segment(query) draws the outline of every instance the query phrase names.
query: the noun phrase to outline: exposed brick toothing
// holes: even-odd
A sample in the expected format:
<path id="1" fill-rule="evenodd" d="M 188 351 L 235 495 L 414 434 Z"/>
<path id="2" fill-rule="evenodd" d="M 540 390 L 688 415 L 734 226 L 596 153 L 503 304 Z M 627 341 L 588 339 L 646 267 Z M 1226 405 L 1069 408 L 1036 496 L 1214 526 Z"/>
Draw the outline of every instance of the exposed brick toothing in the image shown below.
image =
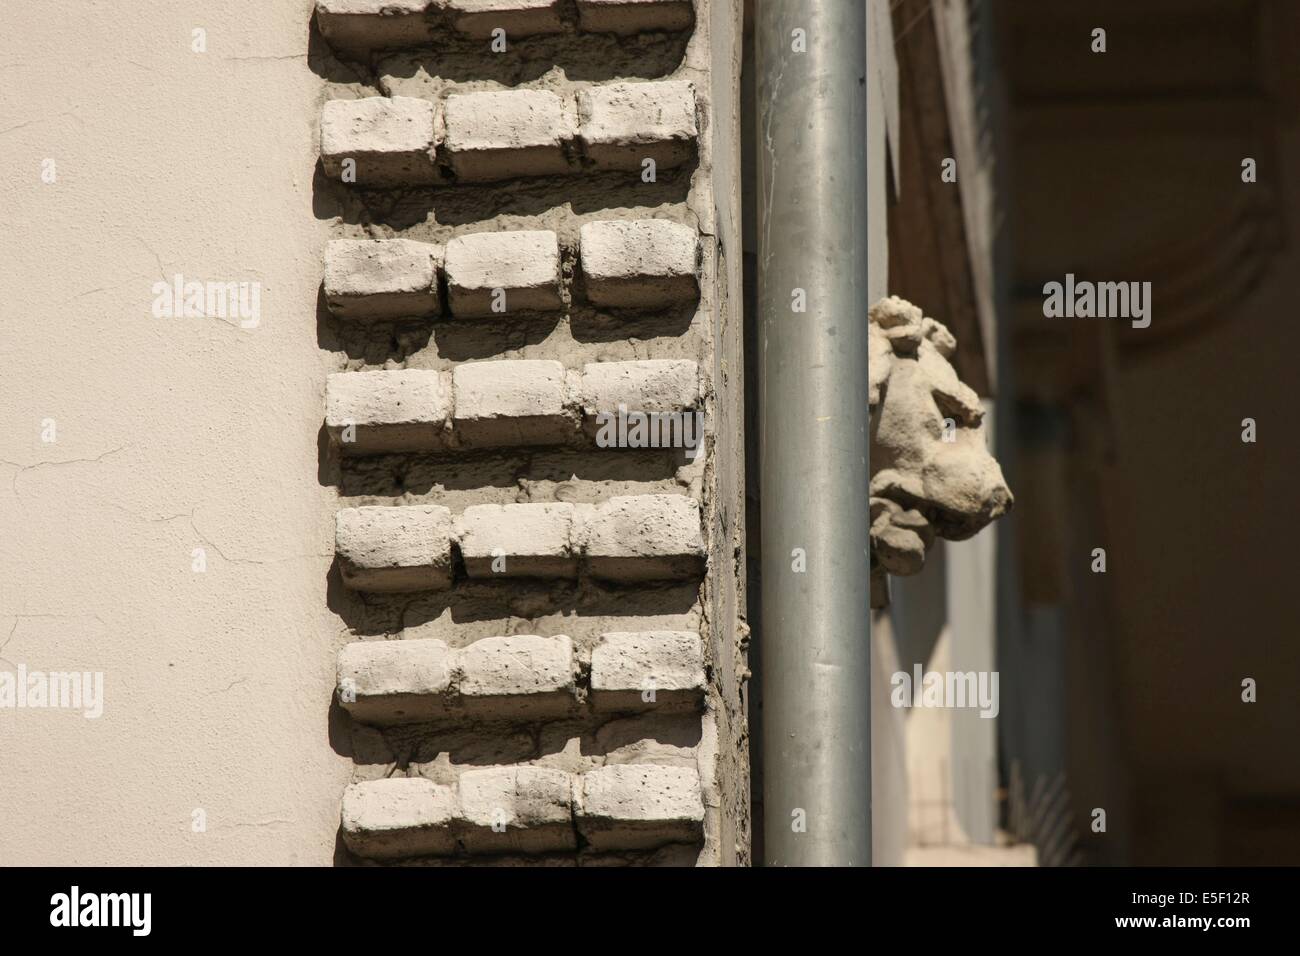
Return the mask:
<path id="1" fill-rule="evenodd" d="M 318 339 L 331 353 L 325 376 L 321 480 L 339 488 L 329 602 L 344 624 L 336 655 L 338 704 L 352 733 L 354 778 L 341 798 L 341 836 L 351 860 L 437 865 L 711 864 L 748 861 L 748 773 L 743 688 L 743 393 L 737 183 L 711 164 L 736 134 L 731 109 L 712 113 L 713 91 L 735 87 L 739 44 L 713 0 L 316 0 L 316 26 L 337 58 L 320 115 L 321 170 L 314 214 L 335 220 L 325 251 Z M 643 434 L 623 414 L 681 426 Z"/>
<path id="2" fill-rule="evenodd" d="M 677 713 L 701 708 L 706 690 L 702 644 L 697 632 L 648 631 L 603 633 L 592 651 L 589 670 L 582 669 L 571 639 L 565 635 L 514 635 L 482 639 L 465 648 L 454 649 L 438 639 L 371 640 L 348 643 L 338 652 L 337 675 L 340 705 L 359 721 L 377 725 L 429 722 L 464 721 L 467 717 L 482 716 L 499 721 L 524 720 L 578 714 L 586 705 L 601 713 Z"/>
<path id="3" fill-rule="evenodd" d="M 527 720 L 566 715 L 578 708 L 577 659 L 569 636 L 512 635 L 482 639 L 464 648 L 452 649 L 437 639 L 380 640 L 349 643 L 340 651 L 337 666 L 340 704 L 360 721 L 379 725 L 438 720 L 447 717 L 484 717 L 496 720 Z"/>
<path id="4" fill-rule="evenodd" d="M 421 777 L 397 777 L 353 783 L 343 795 L 343 840 L 355 854 L 375 859 L 393 859 L 412 856 L 511 851 L 533 853 L 576 848 L 579 837 L 594 850 L 648 849 L 676 842 L 699 840 L 705 815 L 699 773 L 691 767 L 622 764 L 597 768 L 581 774 L 528 765 L 464 770 L 454 785 L 440 784 Z"/>
<path id="5" fill-rule="evenodd" d="M 418 48 L 446 38 L 448 33 L 486 41 L 499 35 L 508 43 L 517 39 L 576 30 L 590 34 L 612 33 L 626 36 L 649 31 L 685 31 L 694 23 L 691 0 L 577 0 L 575 9 L 558 0 L 316 0 L 316 19 L 326 40 L 337 48 L 354 53 L 392 48 Z"/>
<path id="6" fill-rule="evenodd" d="M 403 96 L 329 100 L 321 115 L 321 148 L 324 171 L 331 177 L 371 188 L 430 185 L 449 181 L 437 164 L 441 154 L 459 182 L 480 182 L 581 173 L 589 167 L 644 172 L 647 158 L 664 170 L 684 165 L 695 157 L 698 132 L 694 87 L 688 82 L 611 83 L 581 88 L 563 95 L 547 90 L 480 91 L 457 93 L 431 100 Z M 346 160 L 353 161 L 352 178 L 347 178 Z"/>
<path id="7" fill-rule="evenodd" d="M 417 369 L 335 372 L 327 377 L 325 425 L 344 455 L 357 455 L 444 450 L 448 448 L 509 448 L 518 446 L 593 444 L 593 438 L 574 429 L 577 417 L 617 416 L 621 407 L 631 412 L 668 414 L 696 410 L 701 400 L 698 364 L 687 359 L 652 359 L 639 361 L 588 363 L 577 373 L 552 360 L 514 360 L 464 363 L 452 371 Z"/>
<path id="8" fill-rule="evenodd" d="M 336 524 L 336 548 L 346 586 L 362 591 L 405 591 L 444 590 L 451 586 L 450 548 L 453 535 L 464 535 L 468 545 L 467 570 L 471 577 L 492 577 L 494 561 L 500 564 L 502 577 L 576 577 L 581 559 L 591 574 L 604 580 L 634 582 L 694 579 L 703 572 L 705 555 L 698 502 L 683 495 L 659 494 L 638 496 L 616 496 L 598 505 L 536 504 L 469 509 L 454 524 L 448 509 L 437 506 L 370 506 L 339 511 Z"/>

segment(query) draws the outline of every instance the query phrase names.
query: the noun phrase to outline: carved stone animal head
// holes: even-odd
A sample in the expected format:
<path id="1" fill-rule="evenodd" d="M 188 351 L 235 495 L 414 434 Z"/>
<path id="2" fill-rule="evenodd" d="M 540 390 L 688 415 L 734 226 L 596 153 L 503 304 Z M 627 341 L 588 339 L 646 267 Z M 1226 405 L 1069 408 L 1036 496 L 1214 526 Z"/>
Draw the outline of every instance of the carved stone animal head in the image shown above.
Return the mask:
<path id="1" fill-rule="evenodd" d="M 998 464 L 988 450 L 983 423 L 984 411 L 975 392 L 959 380 L 949 360 L 956 348 L 956 340 L 944 326 L 907 301 L 892 296 L 875 303 L 869 314 L 870 488 L 872 607 L 883 607 L 887 602 L 885 574 L 908 575 L 919 573 L 936 536 L 953 540 L 967 539 L 1010 509 L 1014 501 Z"/>

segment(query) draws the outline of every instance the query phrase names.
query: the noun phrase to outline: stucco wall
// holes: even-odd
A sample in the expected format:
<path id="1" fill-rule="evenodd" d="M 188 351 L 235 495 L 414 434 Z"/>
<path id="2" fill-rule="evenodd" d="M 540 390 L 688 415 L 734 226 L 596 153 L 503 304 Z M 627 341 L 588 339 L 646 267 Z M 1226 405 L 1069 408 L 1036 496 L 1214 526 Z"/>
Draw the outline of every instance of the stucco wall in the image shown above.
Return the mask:
<path id="1" fill-rule="evenodd" d="M 320 285 L 326 240 L 403 222 L 407 238 L 442 240 L 494 214 L 474 210 L 475 197 L 509 200 L 516 184 L 443 190 L 436 206 L 445 216 L 412 225 L 386 200 L 332 187 L 317 168 L 319 119 L 326 98 L 437 93 L 420 87 L 429 73 L 366 76 L 365 62 L 345 62 L 311 29 L 312 0 L 192 2 L 49 0 L 6 10 L 0 21 L 0 72 L 12 93 L 0 107 L 1 199 L 13 225 L 3 244 L 2 353 L 9 361 L 0 400 L 0 864 L 325 864 L 350 861 L 338 842 L 340 796 L 349 780 L 409 771 L 406 751 L 377 762 L 357 749 L 356 727 L 332 704 L 337 653 L 349 641 L 424 629 L 459 644 L 515 629 L 520 614 L 419 618 L 420 608 L 343 592 L 335 565 L 334 516 L 344 498 L 410 504 L 415 493 L 381 466 L 343 467 L 322 426 L 327 372 L 396 365 L 388 345 L 413 369 L 506 353 L 600 362 L 695 349 L 710 386 L 705 415 L 730 424 L 740 417 L 738 265 L 720 251 L 735 231 L 734 33 L 738 34 L 738 5 L 695 3 L 696 30 L 653 43 L 595 37 L 573 65 L 576 77 L 655 77 L 674 70 L 693 83 L 704 121 L 697 166 L 656 189 L 629 205 L 689 218 L 703 235 L 700 302 L 689 333 L 646 335 L 641 327 L 567 340 L 568 330 L 519 350 L 486 340 L 471 348 L 441 327 L 430 348 L 404 353 L 421 335 L 352 327 L 330 315 Z M 747 862 L 742 578 L 729 565 L 743 545 L 738 429 L 729 427 L 716 453 L 670 480 L 620 459 L 627 483 L 678 485 L 703 499 L 713 573 L 684 592 L 695 625 L 708 634 L 714 682 L 696 732 L 708 806 L 701 861 Z M 578 229 L 565 204 L 625 212 L 628 185 L 608 176 L 560 182 L 549 212 L 515 210 L 500 225 Z M 103 679 L 102 714 L 83 707 L 33 707 L 29 691 L 54 671 Z M 245 315 L 213 315 L 215 301 L 165 303 L 170 289 L 192 283 L 244 285 Z M 469 503 L 516 497 L 490 474 L 466 494 L 463 482 L 422 489 L 459 512 Z M 499 66 L 476 48 L 446 71 L 490 75 Z M 627 754 L 599 759 L 634 764 L 659 731 L 651 720 Z M 559 500 L 542 459 L 529 460 L 529 482 Z M 458 726 L 470 749 L 493 742 L 493 732 Z M 536 608 L 526 615 L 539 634 L 561 625 Z M 618 490 L 594 479 L 575 492 L 579 500 Z M 574 637 L 592 643 L 597 618 L 589 612 Z M 542 40 L 532 54 L 570 51 Z M 595 62 L 609 49 L 625 55 L 615 63 Z M 460 751 L 435 740 L 431 752 Z"/>
<path id="2" fill-rule="evenodd" d="M 144 2 L 116 0 L 23 0 L 0 12 L 0 165 L 0 200 L 8 226 L 0 243 L 0 348 L 6 367 L 0 382 L 0 667 L 103 672 L 104 712 L 97 720 L 69 710 L 0 708 L 0 863 L 325 864 L 334 857 L 338 804 L 351 762 L 333 753 L 326 730 L 339 625 L 326 603 L 326 575 L 332 559 L 334 491 L 316 478 L 325 354 L 317 346 L 315 310 L 326 226 L 313 215 L 314 132 L 323 85 L 306 61 L 311 0 Z M 254 329 L 221 318 L 154 318 L 154 283 L 179 273 L 187 279 L 261 283 L 260 321 Z M 206 30 L 206 53 L 192 52 L 195 28 Z M 194 832 L 195 809 L 206 811 L 206 831 Z M 196 547 L 206 552 L 206 571 L 194 572 Z"/>

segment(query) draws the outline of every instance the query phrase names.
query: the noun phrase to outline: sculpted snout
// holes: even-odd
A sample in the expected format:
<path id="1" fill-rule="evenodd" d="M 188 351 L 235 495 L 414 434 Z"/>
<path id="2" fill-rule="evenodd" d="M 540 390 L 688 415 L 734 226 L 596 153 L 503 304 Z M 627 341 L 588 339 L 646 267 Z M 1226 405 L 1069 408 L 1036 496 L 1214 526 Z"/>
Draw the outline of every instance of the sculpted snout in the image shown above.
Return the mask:
<path id="1" fill-rule="evenodd" d="M 950 450 L 936 453 L 922 476 L 923 499 L 936 513 L 940 536 L 953 540 L 969 538 L 997 518 L 1009 511 L 1015 501 L 999 465 L 985 447 L 983 429 L 964 447 L 957 445 L 949 446 Z"/>
<path id="2" fill-rule="evenodd" d="M 991 505 L 989 516 L 990 521 L 998 518 L 1011 511 L 1014 506 L 1014 496 L 1002 477 L 1000 467 L 997 467 L 998 482 L 989 490 L 988 499 Z"/>
<path id="3" fill-rule="evenodd" d="M 902 575 L 919 573 L 935 537 L 957 540 L 967 539 L 1010 510 L 1015 501 L 996 460 L 989 451 L 983 421 L 984 409 L 977 395 L 959 380 L 949 360 L 957 344 L 947 329 L 906 301 L 891 296 L 873 307 L 870 318 L 871 483 L 870 490 L 873 581 L 873 606 L 883 605 L 883 572 Z"/>

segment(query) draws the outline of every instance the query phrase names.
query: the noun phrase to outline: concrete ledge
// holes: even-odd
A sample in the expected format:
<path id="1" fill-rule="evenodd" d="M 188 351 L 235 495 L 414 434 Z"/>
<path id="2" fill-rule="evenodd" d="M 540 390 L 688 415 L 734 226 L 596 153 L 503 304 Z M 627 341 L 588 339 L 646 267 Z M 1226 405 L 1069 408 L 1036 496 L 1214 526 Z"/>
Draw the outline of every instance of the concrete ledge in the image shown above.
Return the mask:
<path id="1" fill-rule="evenodd" d="M 363 454 L 431 450 L 443 447 L 445 430 L 452 413 L 452 395 L 449 375 L 437 370 L 407 370 L 355 371 L 330 374 L 327 378 L 325 424 L 331 437 L 347 454 Z"/>
<path id="2" fill-rule="evenodd" d="M 442 590 L 450 587 L 452 579 L 451 546 L 451 514 L 447 508 L 433 505 L 392 507 L 365 507 L 340 510 L 336 516 L 336 553 L 345 585 L 356 590 L 381 592 L 395 591 Z"/>
<path id="3" fill-rule="evenodd" d="M 700 576 L 705 570 L 705 549 L 701 530 L 699 505 L 694 499 L 680 495 L 616 496 L 597 506 L 586 516 L 582 538 L 587 567 L 595 577 L 618 581 L 679 580 Z"/>
<path id="4" fill-rule="evenodd" d="M 575 849 L 577 841 L 573 821 L 573 774 L 558 770 L 527 766 L 514 766 L 465 771 L 458 780 L 463 825 L 462 844 L 468 853 L 544 852 Z"/>
<path id="5" fill-rule="evenodd" d="M 598 221 L 586 223 L 580 228 L 580 262 L 588 300 L 595 305 L 617 308 L 661 308 L 698 299 L 698 287 L 696 275 L 698 236 L 695 228 L 663 219 Z"/>
<path id="6" fill-rule="evenodd" d="M 572 642 L 567 636 L 511 635 L 481 639 L 460 650 L 457 657 L 459 699 L 468 716 L 495 719 L 517 719 L 564 715 L 571 711 L 575 699 L 577 667 Z"/>
<path id="7" fill-rule="evenodd" d="M 330 241 L 326 247 L 323 285 L 329 310 L 342 318 L 368 320 L 435 316 L 440 310 L 437 280 L 443 257 L 443 247 L 404 239 L 358 240 L 345 239 Z"/>
<path id="8" fill-rule="evenodd" d="M 698 709 L 703 701 L 705 682 L 702 644 L 698 633 L 678 631 L 641 631 L 604 633 L 591 654 L 590 699 L 597 712 L 632 712 L 646 710 L 676 711 Z"/>
<path id="9" fill-rule="evenodd" d="M 688 81 L 658 81 L 637 83 L 616 83 L 586 88 L 578 92 L 579 132 L 588 159 L 600 168 L 640 170 L 645 159 L 653 159 L 658 167 L 669 168 L 684 164 L 694 158 L 697 133 L 694 88 Z"/>
<path id="10" fill-rule="evenodd" d="M 577 576 L 578 558 L 572 542 L 574 507 L 566 503 L 522 503 L 502 505 L 487 504 L 468 507 L 455 521 L 455 531 L 467 573 L 471 578 L 514 577 L 568 578 Z"/>
<path id="11" fill-rule="evenodd" d="M 607 32 L 626 35 L 651 31 L 669 32 L 690 29 L 694 22 L 692 4 L 687 0 L 577 0 L 580 29 L 589 32 Z"/>
<path id="12" fill-rule="evenodd" d="M 449 95 L 445 105 L 447 153 L 456 176 L 466 182 L 496 181 L 518 177 L 564 174 L 571 170 L 565 146 L 575 138 L 577 129 L 576 108 L 573 100 L 545 90 L 510 90 Z"/>
<path id="13" fill-rule="evenodd" d="M 424 14 L 431 0 L 316 0 L 316 19 L 322 35 L 334 48 L 356 50 L 408 47 L 430 43 L 434 38 L 434 26 Z"/>
<path id="14" fill-rule="evenodd" d="M 355 160 L 355 184 L 362 186 L 387 186 L 435 182 L 437 178 L 434 155 L 442 137 L 441 116 L 432 101 L 399 96 L 327 101 L 323 107 L 321 121 L 321 158 L 326 175 L 346 181 L 346 160 Z"/>
<path id="15" fill-rule="evenodd" d="M 450 312 L 458 317 L 500 316 L 521 311 L 555 311 L 562 308 L 558 238 L 554 232 L 522 230 L 510 232 L 484 232 L 452 238 L 446 245 L 445 262 Z"/>
<path id="16" fill-rule="evenodd" d="M 593 417 L 602 413 L 617 415 L 620 405 L 631 411 L 667 413 L 684 411 L 696 407 L 700 399 L 700 386 L 697 362 L 690 360 L 643 360 L 639 361 L 592 363 L 584 365 L 579 383 L 584 416 Z"/>
<path id="17" fill-rule="evenodd" d="M 453 424 L 458 440 L 467 447 L 494 447 L 565 443 L 575 432 L 575 418 L 567 410 L 567 387 L 565 368 L 556 360 L 509 360 L 488 362 L 466 362 L 453 369 Z"/>
<path id="18" fill-rule="evenodd" d="M 447 711 L 447 698 L 451 692 L 454 656 L 445 643 L 437 640 L 377 640 L 353 642 L 340 648 L 337 664 L 337 675 L 340 705 L 356 719 L 365 723 L 386 724 L 433 719 Z"/>
<path id="19" fill-rule="evenodd" d="M 507 38 L 564 32 L 565 26 L 559 14 L 560 0 L 444 0 L 454 26 L 457 31 L 476 38 L 490 38 L 495 29 L 504 29 Z"/>
<path id="20" fill-rule="evenodd" d="M 371 859 L 393 859 L 408 856 L 452 854 L 457 847 L 452 827 L 458 809 L 458 800 L 454 788 L 435 784 L 423 778 L 390 778 L 352 784 L 345 791 L 342 803 L 342 832 L 345 845 L 354 853 Z"/>

